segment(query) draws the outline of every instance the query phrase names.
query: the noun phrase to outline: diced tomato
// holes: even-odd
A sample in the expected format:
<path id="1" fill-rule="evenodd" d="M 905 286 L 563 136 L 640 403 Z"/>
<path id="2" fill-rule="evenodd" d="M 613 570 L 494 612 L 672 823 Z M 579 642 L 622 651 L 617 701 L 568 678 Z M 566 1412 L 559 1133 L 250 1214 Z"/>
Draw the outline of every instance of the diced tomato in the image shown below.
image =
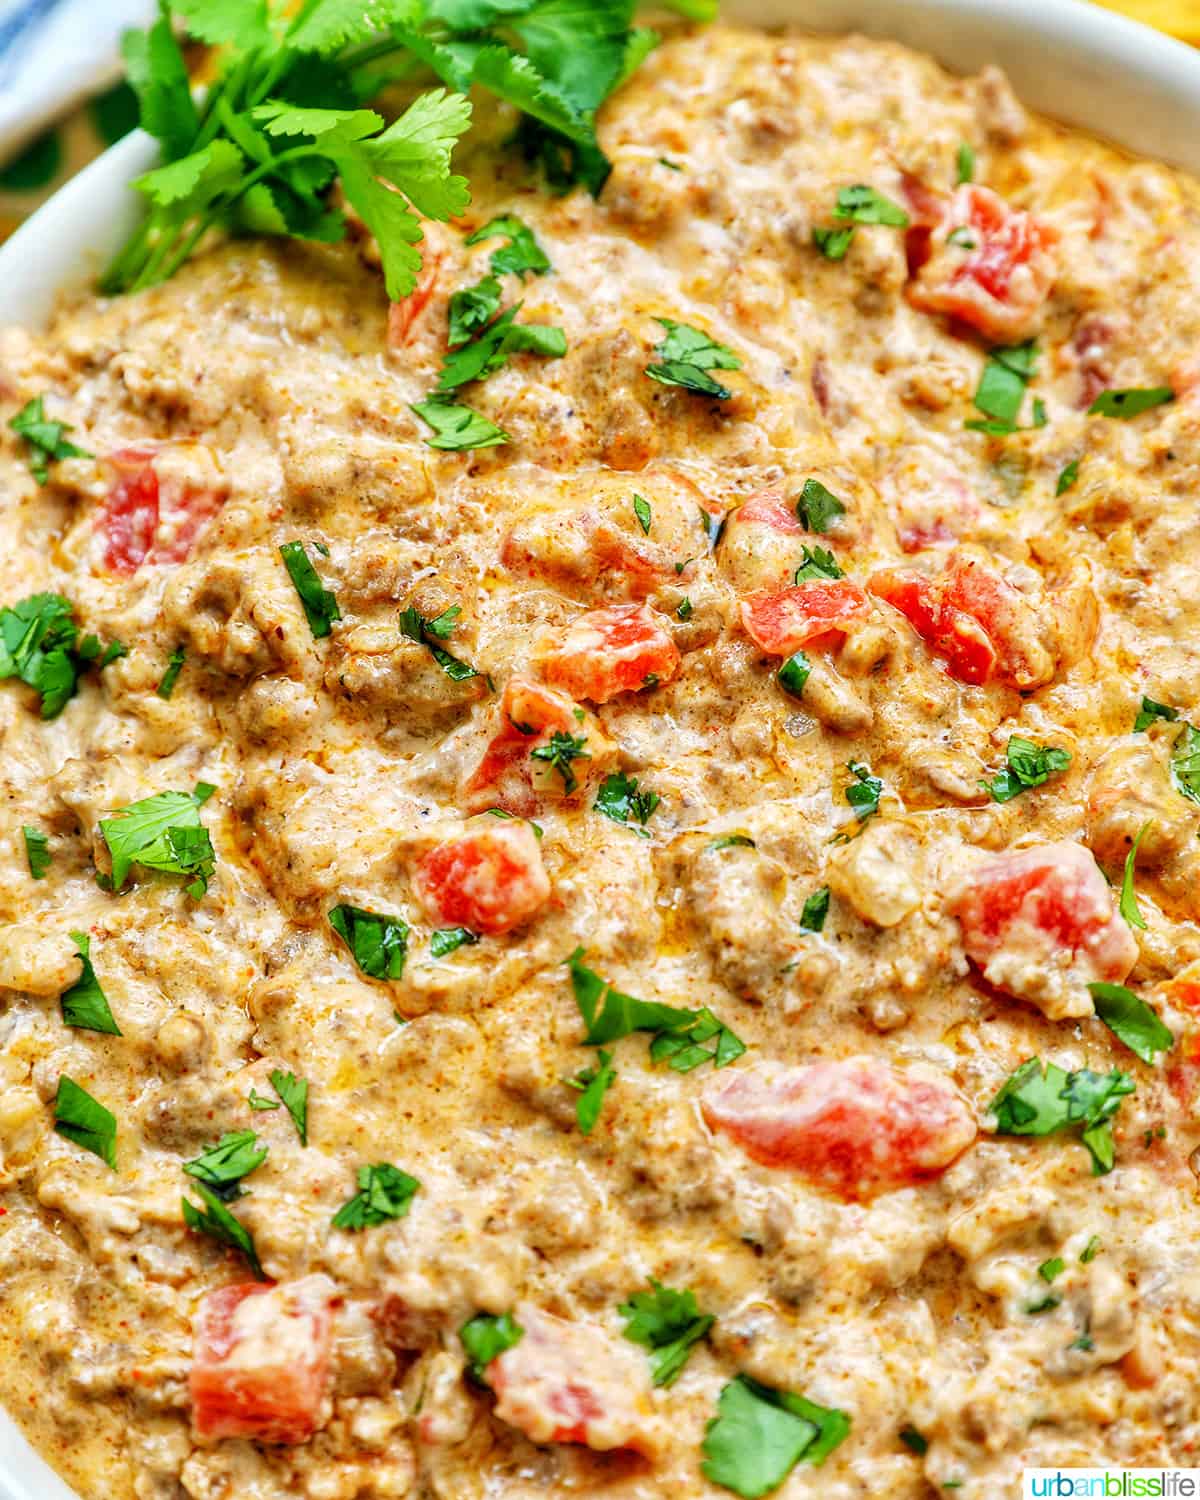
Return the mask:
<path id="1" fill-rule="evenodd" d="M 586 699 L 600 705 L 624 693 L 671 681 L 679 671 L 681 657 L 673 639 L 656 614 L 646 605 L 627 604 L 592 610 L 575 620 L 564 638 L 542 662 L 546 677 L 577 699 Z"/>
<path id="2" fill-rule="evenodd" d="M 1133 967 L 1140 951 L 1129 928 L 1118 914 L 1108 884 L 1089 850 L 1076 843 L 1059 842 L 996 855 L 969 870 L 948 903 L 948 910 L 960 920 L 966 954 L 978 964 L 987 980 L 1001 990 L 1034 1003 L 1051 1019 L 1092 1014 L 1093 1006 L 1087 985 L 1095 981 L 1122 983 Z"/>
<path id="3" fill-rule="evenodd" d="M 772 655 L 789 656 L 805 645 L 830 632 L 845 634 L 848 626 L 869 611 L 868 599 L 862 588 L 847 579 L 810 581 L 778 591 L 764 591 L 753 594 L 741 603 L 741 618 L 744 629 L 762 650 Z"/>
<path id="4" fill-rule="evenodd" d="M 487 745 L 480 762 L 463 787 L 464 806 L 471 812 L 498 807 L 518 817 L 529 817 L 537 810 L 540 796 L 574 795 L 611 760 L 615 747 L 595 718 L 566 695 L 521 676 L 513 676 L 506 684 L 500 702 L 500 726 Z M 567 779 L 550 761 L 532 758 L 532 750 L 548 744 L 555 733 L 585 741 L 581 748 L 588 753 L 568 761 L 567 769 L 578 785 L 568 792 Z"/>
<path id="5" fill-rule="evenodd" d="M 1043 684 L 1053 676 L 1054 661 L 1040 640 L 1038 620 L 1024 598 L 1005 581 L 975 561 L 955 553 L 941 576 L 933 577 L 908 569 L 882 570 L 869 579 L 868 589 L 903 613 L 920 636 L 938 654 L 944 657 L 949 674 L 961 681 L 981 685 L 995 675 L 1024 691 Z"/>
<path id="6" fill-rule="evenodd" d="M 582 1443 L 595 1450 L 632 1449 L 653 1457 L 661 1444 L 652 1411 L 645 1360 L 631 1347 L 596 1326 L 564 1320 L 526 1303 L 515 1308 L 515 1319 L 524 1332 L 520 1341 L 488 1364 L 485 1378 L 497 1395 L 496 1416 L 526 1434 L 534 1443 Z"/>
<path id="7" fill-rule="evenodd" d="M 322 1274 L 296 1281 L 272 1286 L 256 1282 L 223 1287 L 204 1296 L 194 1318 L 194 1349 L 190 1380 L 193 1426 L 197 1437 L 204 1441 L 240 1437 L 265 1443 L 296 1444 L 306 1442 L 328 1418 L 325 1401 L 329 1380 L 332 1333 L 331 1306 L 334 1284 Z"/>
<path id="8" fill-rule="evenodd" d="M 115 476 L 96 522 L 105 539 L 104 565 L 115 574 L 131 575 L 144 563 L 177 563 L 185 561 L 201 531 L 221 508 L 227 490 L 211 451 L 202 445 L 189 443 L 135 446 L 119 450 L 106 459 Z"/>
<path id="9" fill-rule="evenodd" d="M 725 524 L 718 551 L 720 569 L 740 595 L 755 591 L 783 589 L 791 583 L 797 568 L 803 561 L 805 532 L 793 509 L 777 491 L 765 491 L 752 497 L 731 513 Z"/>
<path id="10" fill-rule="evenodd" d="M 939 1176 L 974 1140 L 978 1131 L 972 1113 L 948 1081 L 931 1081 L 868 1057 L 851 1058 L 796 1067 L 770 1062 L 714 1076 L 703 1092 L 701 1108 L 709 1127 L 728 1136 L 757 1163 L 794 1170 L 812 1184 L 848 1200 L 862 1200 Z"/>
<path id="11" fill-rule="evenodd" d="M 1013 209 L 991 189 L 969 183 L 959 188 L 947 204 L 941 220 L 929 236 L 928 257 L 918 268 L 909 288 L 910 301 L 924 310 L 956 317 L 977 329 L 995 343 L 1015 343 L 1036 330 L 1043 306 L 1057 277 L 1057 231 L 1028 213 Z"/>
<path id="12" fill-rule="evenodd" d="M 440 267 L 443 259 L 443 254 L 426 247 L 423 252 L 423 263 L 414 290 L 400 301 L 390 304 L 387 329 L 388 347 L 394 350 L 403 348 L 409 343 L 416 326 L 429 304 L 437 288 Z"/>
<path id="13" fill-rule="evenodd" d="M 491 934 L 504 933 L 528 920 L 546 903 L 551 889 L 536 834 L 528 822 L 484 815 L 461 835 L 436 846 L 420 860 L 413 877 L 415 895 L 434 921 L 443 926 L 464 926 L 477 933 Z"/>
<path id="14" fill-rule="evenodd" d="M 758 524 L 765 525 L 778 532 L 793 535 L 805 533 L 793 507 L 789 506 L 777 491 L 764 491 L 752 497 L 734 511 L 727 524 L 727 529 L 733 525 Z"/>

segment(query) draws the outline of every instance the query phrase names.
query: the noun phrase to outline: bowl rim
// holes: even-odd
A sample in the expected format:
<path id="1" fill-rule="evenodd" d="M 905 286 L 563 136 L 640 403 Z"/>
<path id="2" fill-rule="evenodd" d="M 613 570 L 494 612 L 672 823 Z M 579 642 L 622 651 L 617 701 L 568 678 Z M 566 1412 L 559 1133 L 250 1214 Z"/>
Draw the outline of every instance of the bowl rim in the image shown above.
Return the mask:
<path id="1" fill-rule="evenodd" d="M 954 73 L 970 73 L 993 61 L 1008 73 L 1019 96 L 1036 111 L 1123 146 L 1138 155 L 1165 161 L 1200 174 L 1200 52 L 1129 18 L 1083 0 L 727 0 L 721 19 L 769 27 L 789 25 L 814 33 L 858 33 L 925 51 Z M 0 325 L 39 326 L 48 316 L 60 292 L 84 281 L 115 251 L 135 222 L 141 201 L 129 183 L 156 160 L 156 144 L 139 129 L 115 145 L 70 180 L 0 247 Z M 0 1407 L 0 1500 L 79 1500 L 30 1446 L 10 1416 Z"/>

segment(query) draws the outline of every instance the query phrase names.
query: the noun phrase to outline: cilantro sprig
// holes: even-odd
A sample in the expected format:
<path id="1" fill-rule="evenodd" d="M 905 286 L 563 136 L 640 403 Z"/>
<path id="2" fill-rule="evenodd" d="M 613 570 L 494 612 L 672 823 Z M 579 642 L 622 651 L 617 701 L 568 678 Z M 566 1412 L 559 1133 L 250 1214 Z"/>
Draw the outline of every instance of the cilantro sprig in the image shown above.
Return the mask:
<path id="1" fill-rule="evenodd" d="M 661 801 L 660 795 L 652 791 L 640 789 L 638 778 L 618 772 L 607 776 L 599 786 L 594 806 L 596 810 L 615 822 L 631 828 L 635 833 L 644 838 L 651 837 L 645 826 Z"/>
<path id="2" fill-rule="evenodd" d="M 10 607 L 0 608 L 0 680 L 16 677 L 39 694 L 41 718 L 48 720 L 55 718 L 77 691 L 80 674 L 93 663 L 102 669 L 127 652 L 117 642 L 105 649 L 93 634 L 80 639 L 71 602 L 57 593 L 34 594 Z"/>
<path id="3" fill-rule="evenodd" d="M 451 152 L 471 122 L 470 89 L 483 88 L 520 111 L 519 144 L 564 186 L 578 179 L 598 192 L 610 169 L 594 133 L 596 109 L 658 42 L 656 33 L 632 28 L 632 0 L 592 0 L 569 6 L 558 0 L 310 0 L 300 5 L 173 0 L 148 30 L 128 34 L 123 51 L 143 126 L 161 144 L 163 164 L 135 184 L 149 202 L 148 215 L 104 275 L 101 288 L 110 293 L 136 290 L 171 277 L 213 230 L 338 241 L 347 233 L 346 212 L 329 197 L 333 181 L 378 242 L 388 295 L 397 301 L 412 292 L 421 266 L 421 218 L 448 221 L 470 202 L 466 179 L 451 172 Z M 417 72 L 443 84 L 419 95 L 395 123 L 362 106 L 396 76 Z M 193 100 L 175 23 L 195 38 L 220 48 L 216 75 L 202 103 Z"/>
<path id="4" fill-rule="evenodd" d="M 651 1277 L 650 1290 L 635 1293 L 617 1309 L 625 1320 L 624 1337 L 650 1350 L 651 1377 L 654 1387 L 669 1387 L 677 1379 L 695 1346 L 707 1333 L 716 1320 L 713 1315 L 701 1312 L 693 1291 L 669 1289 Z"/>
<path id="5" fill-rule="evenodd" d="M 1089 985 L 1097 1015 L 1112 1032 L 1144 1062 L 1152 1065 L 1157 1062 L 1159 1054 L 1168 1050 L 1174 1045 L 1174 1035 L 1151 1007 L 1125 986 L 1095 981 Z"/>

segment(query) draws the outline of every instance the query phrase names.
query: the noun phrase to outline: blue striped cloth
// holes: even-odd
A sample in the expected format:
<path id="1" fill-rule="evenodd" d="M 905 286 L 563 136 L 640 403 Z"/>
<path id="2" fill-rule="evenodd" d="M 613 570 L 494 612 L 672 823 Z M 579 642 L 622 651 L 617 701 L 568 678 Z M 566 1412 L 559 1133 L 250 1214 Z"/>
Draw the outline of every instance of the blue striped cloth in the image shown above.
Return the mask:
<path id="1" fill-rule="evenodd" d="M 147 25 L 155 13 L 154 0 L 0 0 L 0 166 L 10 159 L 25 144 L 84 97 L 111 84 L 120 73 L 119 45 L 121 33 L 129 27 Z"/>

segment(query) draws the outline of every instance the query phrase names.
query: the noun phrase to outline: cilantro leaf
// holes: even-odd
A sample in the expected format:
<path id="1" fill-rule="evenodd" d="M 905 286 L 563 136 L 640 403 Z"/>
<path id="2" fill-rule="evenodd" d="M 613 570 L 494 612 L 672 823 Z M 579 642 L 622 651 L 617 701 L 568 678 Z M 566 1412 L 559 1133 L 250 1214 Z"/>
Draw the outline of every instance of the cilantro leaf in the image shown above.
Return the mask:
<path id="1" fill-rule="evenodd" d="M 777 677 L 780 684 L 785 690 L 797 698 L 801 696 L 812 670 L 812 664 L 805 651 L 801 650 L 796 652 L 784 662 L 778 670 Z"/>
<path id="2" fill-rule="evenodd" d="M 835 219 L 850 220 L 859 224 L 876 224 L 904 228 L 910 224 L 909 215 L 902 207 L 873 188 L 863 183 L 839 189 L 833 215 Z"/>
<path id="3" fill-rule="evenodd" d="M 813 244 L 824 258 L 834 262 L 843 260 L 855 236 L 855 227 L 851 225 L 834 228 L 815 226 L 812 231 Z"/>
<path id="4" fill-rule="evenodd" d="M 73 931 L 70 935 L 82 964 L 81 977 L 59 996 L 64 1023 L 71 1027 L 117 1036 L 123 1035 L 113 1016 L 90 959 L 90 939 L 86 933 Z"/>
<path id="5" fill-rule="evenodd" d="M 440 958 L 448 955 L 463 946 L 474 945 L 479 942 L 479 936 L 465 926 L 433 930 L 430 939 L 430 953 L 433 958 Z"/>
<path id="6" fill-rule="evenodd" d="M 815 579 L 838 579 L 845 576 L 831 551 L 818 546 L 810 549 L 806 544 L 802 549 L 802 560 L 794 575 L 794 584 Z"/>
<path id="7" fill-rule="evenodd" d="M 818 480 L 809 477 L 804 483 L 801 493 L 795 504 L 797 517 L 806 530 L 812 533 L 826 533 L 836 519 L 846 513 L 846 505 Z"/>
<path id="8" fill-rule="evenodd" d="M 336 51 L 349 44 L 363 43 L 391 24 L 405 20 L 412 10 L 406 0 L 323 0 L 318 4 L 302 5 L 287 34 L 287 45 L 298 51 L 310 51 L 325 54 Z M 206 10 L 212 5 L 213 0 L 190 0 L 193 6 Z M 244 0 L 220 0 L 221 4 L 233 7 L 244 4 Z"/>
<path id="9" fill-rule="evenodd" d="M 201 822 L 200 809 L 213 789 L 200 782 L 192 793 L 167 791 L 136 802 L 99 821 L 99 828 L 112 860 L 111 887 L 119 892 L 133 867 L 194 878 L 186 890 L 193 899 L 200 900 L 214 871 L 215 856 L 208 833 Z"/>
<path id="10" fill-rule="evenodd" d="M 528 274 L 543 275 L 550 271 L 551 263 L 528 225 L 513 214 L 493 218 L 466 238 L 465 245 L 474 245 L 499 236 L 507 236 L 508 243 L 502 248 L 493 252 L 489 263 L 493 276 L 509 273 L 521 276 Z"/>
<path id="11" fill-rule="evenodd" d="M 166 670 L 156 689 L 156 695 L 165 700 L 169 700 L 174 690 L 185 661 L 185 652 L 183 647 L 178 647 L 171 653 Z"/>
<path id="12" fill-rule="evenodd" d="M 855 779 L 844 788 L 845 799 L 854 810 L 857 821 L 863 823 L 877 813 L 884 784 L 881 779 L 872 775 L 868 766 L 861 762 L 847 762 L 847 768 Z"/>
<path id="13" fill-rule="evenodd" d="M 113 1170 L 117 1169 L 116 1147 L 117 1123 L 115 1116 L 64 1073 L 59 1078 L 55 1100 L 54 1130 L 66 1139 L 99 1157 Z"/>
<path id="14" fill-rule="evenodd" d="M 655 1387 L 669 1387 L 678 1378 L 693 1348 L 706 1334 L 715 1321 L 715 1316 L 700 1312 L 693 1291 L 669 1289 L 651 1278 L 651 1290 L 635 1293 L 618 1310 L 626 1322 L 624 1333 L 626 1338 L 650 1350 L 652 1382 Z"/>
<path id="15" fill-rule="evenodd" d="M 1107 1027 L 1144 1062 L 1152 1065 L 1158 1061 L 1157 1054 L 1169 1050 L 1174 1044 L 1174 1035 L 1150 1006 L 1123 985 L 1095 982 L 1088 985 L 1094 1001 L 1096 1013 Z"/>
<path id="16" fill-rule="evenodd" d="M 463 1324 L 459 1331 L 460 1340 L 467 1356 L 471 1373 L 477 1381 L 486 1384 L 485 1372 L 488 1365 L 497 1357 L 520 1342 L 525 1331 L 508 1312 L 498 1316 L 480 1313 Z"/>
<path id="17" fill-rule="evenodd" d="M 168 14 L 163 12 L 147 31 L 126 31 L 122 38 L 121 48 L 127 79 L 137 98 L 141 127 L 160 142 L 168 160 L 185 155 L 197 133 L 199 124 L 187 69 Z"/>
<path id="18" fill-rule="evenodd" d="M 591 754 L 586 736 L 575 736 L 563 731 L 554 731 L 547 742 L 534 748 L 530 753 L 531 758 L 546 763 L 558 772 L 563 784 L 564 793 L 569 796 L 576 791 L 579 783 L 573 768 L 573 761 L 591 759 Z"/>
<path id="19" fill-rule="evenodd" d="M 401 917 L 374 912 L 343 903 L 330 910 L 328 917 L 331 926 L 349 949 L 359 969 L 372 978 L 383 980 L 397 980 L 402 977 L 406 960 L 410 928 Z"/>
<path id="20" fill-rule="evenodd" d="M 708 1423 L 702 1446 L 706 1458 L 701 1468 L 706 1477 L 748 1500 L 755 1500 L 780 1486 L 800 1459 L 819 1465 L 848 1435 L 851 1423 L 846 1413 L 821 1407 L 799 1395 L 763 1386 L 744 1374 L 724 1386 L 718 1399 L 717 1416 Z"/>
<path id="21" fill-rule="evenodd" d="M 475 669 L 447 651 L 438 643 L 451 637 L 461 610 L 460 606 L 454 605 L 433 620 L 424 617 L 412 605 L 400 612 L 399 621 L 401 633 L 410 639 L 427 647 L 440 667 L 451 680 L 458 682 L 469 680 L 479 675 Z"/>
<path id="22" fill-rule="evenodd" d="M 452 294 L 449 304 L 449 324 L 448 343 L 451 348 L 463 344 L 477 331 L 485 327 L 499 313 L 502 294 L 501 283 L 493 277 L 486 277 L 471 287 L 460 289 Z"/>
<path id="23" fill-rule="evenodd" d="M 991 349 L 984 365 L 974 398 L 974 405 L 990 420 L 982 422 L 969 421 L 965 424 L 968 428 L 1003 436 L 1017 430 L 1018 418 L 1028 384 L 1036 373 L 1038 353 L 1035 341 L 1031 340 L 1021 345 Z M 1039 420 L 1035 411 L 1034 426 L 1044 425 L 1044 409 Z"/>
<path id="24" fill-rule="evenodd" d="M 712 369 L 739 370 L 743 361 L 727 347 L 715 341 L 703 331 L 660 316 L 657 320 L 666 331 L 666 336 L 654 351 L 658 363 L 647 366 L 644 373 L 662 384 L 677 385 L 697 393 L 710 395 L 722 400 L 731 398 L 732 392 L 705 373 Z"/>
<path id="25" fill-rule="evenodd" d="M 487 378 L 505 365 L 511 353 L 525 350 L 548 357 L 563 357 L 567 347 L 563 330 L 545 325 L 514 323 L 522 304 L 518 302 L 501 314 L 480 335 L 444 356 L 435 392 L 442 397 L 464 384 Z"/>
<path id="26" fill-rule="evenodd" d="M 612 1058 L 610 1052 L 599 1048 L 597 1066 L 581 1070 L 574 1079 L 566 1080 L 569 1086 L 581 1091 L 576 1106 L 576 1117 L 581 1134 L 589 1135 L 597 1123 L 606 1093 L 615 1081 L 617 1071 L 611 1066 Z"/>
<path id="27" fill-rule="evenodd" d="M 62 596 L 53 592 L 30 596 L 11 607 L 0 609 L 0 680 L 15 677 L 37 692 L 41 699 L 41 717 L 46 720 L 56 717 L 76 691 L 81 659 L 76 647 L 78 633 L 71 604 Z"/>
<path id="28" fill-rule="evenodd" d="M 1116 1068 L 1105 1076 L 1084 1068 L 1070 1073 L 1035 1057 L 1027 1060 L 1011 1075 L 988 1108 L 995 1117 L 997 1134 L 1042 1136 L 1082 1126 L 1081 1140 L 1092 1156 L 1094 1174 L 1104 1174 L 1112 1169 L 1114 1156 L 1110 1122 L 1122 1099 L 1136 1090 L 1133 1078 Z"/>
<path id="29" fill-rule="evenodd" d="M 1173 707 L 1157 702 L 1143 695 L 1141 706 L 1133 726 L 1133 733 L 1144 732 L 1151 724 L 1157 721 L 1176 722 L 1179 718 L 1179 711 Z"/>
<path id="30" fill-rule="evenodd" d="M 276 1111 L 284 1106 L 277 1100 L 272 1100 L 258 1094 L 256 1089 L 252 1086 L 247 1102 L 252 1111 L 260 1112 L 265 1111 Z"/>
<path id="31" fill-rule="evenodd" d="M 608 775 L 599 786 L 594 808 L 615 822 L 631 827 L 641 836 L 648 837 L 645 826 L 661 800 L 657 793 L 639 790 L 639 778 L 629 777 L 619 772 Z"/>
<path id="32" fill-rule="evenodd" d="M 956 182 L 960 185 L 973 182 L 975 174 L 976 159 L 974 150 L 969 143 L 964 142 L 959 145 L 956 155 Z"/>
<path id="33" fill-rule="evenodd" d="M 1200 732 L 1191 723 L 1185 723 L 1173 747 L 1171 762 L 1171 771 L 1173 783 L 1181 794 L 1193 801 L 1200 802 Z"/>
<path id="34" fill-rule="evenodd" d="M 48 479 L 48 464 L 72 457 L 94 457 L 91 453 L 66 440 L 65 434 L 73 430 L 71 424 L 47 419 L 44 412 L 44 397 L 39 395 L 28 402 L 8 423 L 9 428 L 28 443 L 33 454 L 29 462 L 30 470 L 39 483 L 44 485 Z"/>
<path id="35" fill-rule="evenodd" d="M 279 551 L 286 569 L 300 599 L 313 637 L 319 639 L 330 635 L 333 623 L 342 619 L 335 595 L 323 587 L 319 576 L 307 554 L 302 542 L 297 540 L 280 545 Z"/>
<path id="36" fill-rule="evenodd" d="M 1088 413 L 1127 420 L 1137 416 L 1155 407 L 1175 400 L 1175 393 L 1171 387 L 1154 387 L 1107 390 L 1100 393 L 1088 409 Z"/>
<path id="37" fill-rule="evenodd" d="M 302 1145 L 308 1146 L 308 1099 L 309 1085 L 307 1080 L 298 1078 L 295 1074 L 276 1069 L 269 1074 L 269 1081 L 287 1110 L 295 1126 Z"/>
<path id="38" fill-rule="evenodd" d="M 1080 459 L 1074 459 L 1067 463 L 1060 472 L 1056 482 L 1055 493 L 1056 497 L 1060 497 L 1072 489 L 1077 481 L 1080 469 Z"/>
<path id="39" fill-rule="evenodd" d="M 48 836 L 45 832 L 23 824 L 22 833 L 28 866 L 31 878 L 38 880 L 45 878 L 51 863 L 51 857 L 49 851 Z"/>
<path id="40" fill-rule="evenodd" d="M 359 1167 L 357 1175 L 358 1192 L 337 1211 L 332 1221 L 334 1227 L 351 1231 L 358 1231 L 406 1216 L 420 1184 L 415 1178 L 387 1163 Z"/>
<path id="41" fill-rule="evenodd" d="M 1144 837 L 1154 820 L 1150 819 L 1143 823 L 1135 838 L 1125 861 L 1119 905 L 1120 915 L 1132 927 L 1146 931 L 1147 926 L 1138 906 L 1135 883 L 1135 871 L 1137 854 Z"/>
<path id="42" fill-rule="evenodd" d="M 806 899 L 800 919 L 800 926 L 802 930 L 819 933 L 823 930 L 830 906 L 831 892 L 827 884 L 819 888 Z"/>
<path id="43" fill-rule="evenodd" d="M 182 1165 L 184 1172 L 207 1186 L 216 1197 L 226 1203 L 241 1196 L 241 1180 L 267 1160 L 269 1148 L 260 1145 L 253 1129 L 224 1134 L 216 1145 L 205 1148 L 198 1157 Z"/>
<path id="44" fill-rule="evenodd" d="M 190 1189 L 198 1194 L 204 1205 L 203 1212 L 186 1198 L 182 1199 L 182 1211 L 185 1224 L 191 1231 L 207 1234 L 218 1242 L 240 1251 L 247 1259 L 257 1280 L 266 1280 L 251 1234 L 218 1197 L 201 1181 L 195 1181 Z"/>
<path id="45" fill-rule="evenodd" d="M 506 432 L 472 409 L 437 398 L 432 397 L 423 402 L 413 404 L 410 409 L 434 431 L 434 437 L 427 439 L 428 446 L 439 450 L 463 451 L 490 447 L 508 443 L 509 437 Z"/>
<path id="46" fill-rule="evenodd" d="M 996 803 L 1005 803 L 1028 789 L 1043 785 L 1053 775 L 1061 774 L 1069 768 L 1071 761 L 1070 753 L 1059 748 L 1043 746 L 1014 734 L 1009 739 L 1006 750 L 1008 765 L 990 781 L 984 780 L 981 784 Z"/>
<path id="47" fill-rule="evenodd" d="M 632 500 L 635 516 L 644 535 L 648 535 L 650 531 L 652 522 L 652 512 L 650 504 L 640 495 L 635 493 Z"/>

